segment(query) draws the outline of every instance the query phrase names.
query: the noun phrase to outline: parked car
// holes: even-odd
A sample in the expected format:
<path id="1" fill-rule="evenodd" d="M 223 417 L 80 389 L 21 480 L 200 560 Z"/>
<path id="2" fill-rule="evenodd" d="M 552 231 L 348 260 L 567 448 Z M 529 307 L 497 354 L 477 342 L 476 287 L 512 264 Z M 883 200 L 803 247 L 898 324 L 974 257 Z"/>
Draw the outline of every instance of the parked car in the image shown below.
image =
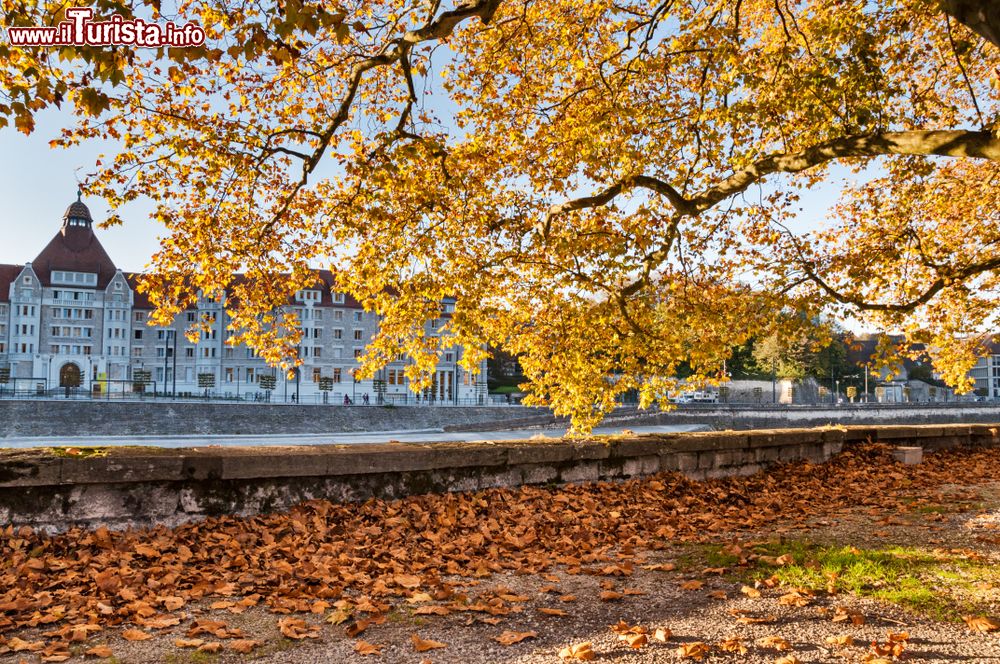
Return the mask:
<path id="1" fill-rule="evenodd" d="M 679 404 L 696 403 L 717 403 L 718 401 L 717 394 L 709 391 L 691 391 L 682 393 L 673 401 Z"/>

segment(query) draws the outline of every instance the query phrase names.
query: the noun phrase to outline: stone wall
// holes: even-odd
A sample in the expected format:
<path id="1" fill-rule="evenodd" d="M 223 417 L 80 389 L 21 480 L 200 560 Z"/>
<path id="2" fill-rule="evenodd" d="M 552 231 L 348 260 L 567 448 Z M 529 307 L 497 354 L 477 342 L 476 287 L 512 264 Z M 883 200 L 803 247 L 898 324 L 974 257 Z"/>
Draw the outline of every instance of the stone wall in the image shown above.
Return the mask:
<path id="1" fill-rule="evenodd" d="M 552 420 L 547 410 L 517 407 L 489 406 L 369 406 L 262 404 L 132 401 L 53 400 L 0 400 L 0 438 L 55 436 L 94 436 L 218 434 L 237 435 L 304 434 L 362 431 L 396 431 L 414 429 L 442 429 L 446 426 L 473 425 L 482 422 L 494 423 L 533 417 Z"/>
<path id="2" fill-rule="evenodd" d="M 472 491 L 493 487 L 621 479 L 677 470 L 695 479 L 757 473 L 773 463 L 803 460 L 822 463 L 849 445 L 868 440 L 932 449 L 969 445 L 1000 446 L 999 425 L 897 426 L 713 432 L 617 437 L 579 441 L 531 441 L 240 448 L 108 448 L 99 455 L 86 457 L 50 449 L 0 451 L 0 528 L 10 523 L 53 530 L 102 524 L 118 528 L 154 524 L 171 525 L 215 515 L 251 515 L 289 507 L 303 500 L 359 501 L 372 497 L 394 498 L 427 492 Z"/>
<path id="3" fill-rule="evenodd" d="M 1000 421 L 1000 406 L 992 403 L 937 403 L 933 404 L 855 404 L 804 406 L 757 406 L 714 404 L 685 405 L 666 413 L 639 414 L 630 422 L 635 425 L 706 425 L 718 429 L 749 430 L 753 429 L 810 427 L 840 425 L 902 425 L 991 423 Z"/>
<path id="4" fill-rule="evenodd" d="M 439 429 L 449 431 L 500 430 L 568 424 L 565 418 L 555 418 L 548 409 L 499 406 L 358 406 L 227 403 L 223 402 L 103 401 L 49 399 L 45 400 L 0 400 L 0 439 L 16 437 L 76 436 L 276 435 Z M 703 425 L 722 430 L 739 430 L 840 425 L 986 423 L 1000 421 L 1000 406 L 973 403 L 921 405 L 886 404 L 827 406 L 790 406 L 786 407 L 709 404 L 685 405 L 666 413 L 620 408 L 607 418 L 608 425 Z"/>

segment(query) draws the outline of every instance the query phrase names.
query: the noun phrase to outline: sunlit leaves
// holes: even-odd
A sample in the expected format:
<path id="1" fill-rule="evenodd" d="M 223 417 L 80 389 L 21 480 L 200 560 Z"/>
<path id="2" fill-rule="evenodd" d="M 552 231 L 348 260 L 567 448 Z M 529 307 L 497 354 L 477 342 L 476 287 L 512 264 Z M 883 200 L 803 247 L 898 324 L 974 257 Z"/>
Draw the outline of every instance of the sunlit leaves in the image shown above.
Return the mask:
<path id="1" fill-rule="evenodd" d="M 794 334 L 795 324 L 875 306 L 866 322 L 902 332 L 925 347 L 945 379 L 960 388 L 996 319 L 997 173 L 993 162 L 878 155 L 894 151 L 875 138 L 883 132 L 974 128 L 996 124 L 998 50 L 959 24 L 948 24 L 936 3 L 887 0 L 865 3 L 682 0 L 660 13 L 647 2 L 476 0 L 449 9 L 408 0 L 356 0 L 332 6 L 309 2 L 163 3 L 145 0 L 133 10 L 204 25 L 209 43 L 198 49 L 1 48 L 0 123 L 28 133 L 39 110 L 71 100 L 77 121 L 53 142 L 66 147 L 95 138 L 118 141 L 118 154 L 98 166 L 84 187 L 115 210 L 143 195 L 154 201 L 166 237 L 145 286 L 161 324 L 199 300 L 227 295 L 229 341 L 250 344 L 270 363 L 288 370 L 300 362 L 301 323 L 285 311 L 292 293 L 315 284 L 315 267 L 332 267 L 328 287 L 349 293 L 382 317 L 381 330 L 362 359 L 362 378 L 402 355 L 413 389 L 427 388 L 441 354 L 459 352 L 464 370 L 475 370 L 490 344 L 519 356 L 530 384 L 527 402 L 551 407 L 580 430 L 591 428 L 628 393 L 645 405 L 666 404 L 682 369 L 697 383 L 719 382 L 730 350 L 752 338 Z M 834 224 L 802 235 L 795 214 L 803 191 L 827 178 L 831 158 L 875 175 L 847 191 Z M 15 25 L 48 25 L 62 4 L 18 0 L 2 20 Z M 443 299 L 456 297 L 455 311 L 445 317 Z M 447 319 L 435 332 L 427 323 Z"/>

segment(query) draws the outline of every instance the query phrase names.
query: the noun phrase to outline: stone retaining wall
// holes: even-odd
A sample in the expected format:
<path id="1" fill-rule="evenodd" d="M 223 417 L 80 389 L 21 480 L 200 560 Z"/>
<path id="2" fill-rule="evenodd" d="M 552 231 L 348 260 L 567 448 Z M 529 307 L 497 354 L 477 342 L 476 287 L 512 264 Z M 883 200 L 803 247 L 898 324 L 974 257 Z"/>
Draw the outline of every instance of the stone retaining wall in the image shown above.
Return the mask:
<path id="1" fill-rule="evenodd" d="M 638 413 L 630 422 L 634 425 L 707 425 L 717 429 L 750 430 L 755 429 L 847 425 L 911 425 L 959 423 L 963 424 L 982 423 L 986 424 L 1000 421 L 1000 406 L 994 403 L 927 403 L 921 404 L 867 404 L 768 406 L 757 406 L 714 404 L 685 405 L 666 413 Z"/>
<path id="2" fill-rule="evenodd" d="M 101 456 L 76 456 L 49 449 L 0 451 L 0 529 L 9 523 L 53 530 L 102 524 L 118 528 L 154 524 L 172 525 L 215 515 L 251 515 L 289 507 L 303 500 L 359 501 L 372 497 L 395 498 L 427 492 L 472 491 L 493 487 L 612 480 L 677 470 L 697 479 L 756 473 L 774 463 L 806 460 L 820 464 L 841 451 L 844 446 L 869 440 L 934 449 L 961 446 L 1000 446 L 999 425 L 903 426 L 713 432 L 607 438 L 582 441 L 532 441 L 241 448 L 107 448 Z"/>
<path id="3" fill-rule="evenodd" d="M 317 405 L 173 402 L 169 401 L 79 401 L 54 399 L 50 400 L 0 400 L 0 438 L 68 435 L 75 436 L 92 436 L 220 434 L 234 435 L 302 434 L 370 431 L 395 431 L 415 429 L 442 429 L 448 426 L 470 425 L 473 429 L 480 423 L 495 423 L 534 417 L 552 418 L 546 409 L 496 406 L 367 406 Z"/>

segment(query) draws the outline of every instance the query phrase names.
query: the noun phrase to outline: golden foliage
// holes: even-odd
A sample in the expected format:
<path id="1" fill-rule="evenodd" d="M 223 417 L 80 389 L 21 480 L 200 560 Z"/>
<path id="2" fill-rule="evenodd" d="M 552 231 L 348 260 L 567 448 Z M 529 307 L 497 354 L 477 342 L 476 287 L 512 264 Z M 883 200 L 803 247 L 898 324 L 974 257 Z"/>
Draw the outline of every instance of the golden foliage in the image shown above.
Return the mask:
<path id="1" fill-rule="evenodd" d="M 166 239 L 143 286 L 159 309 L 153 324 L 167 320 L 200 298 L 225 298 L 231 343 L 249 343 L 269 362 L 292 368 L 302 333 L 287 305 L 291 294 L 315 284 L 317 265 L 334 267 L 334 285 L 383 317 L 381 329 L 362 361 L 362 377 L 402 354 L 415 389 L 426 387 L 440 353 L 461 344 L 465 369 L 478 367 L 488 343 L 518 355 L 531 385 L 529 403 L 549 405 L 581 431 L 593 427 L 623 393 L 637 389 L 643 404 L 666 404 L 682 362 L 700 383 L 719 380 L 732 347 L 828 313 L 865 315 L 872 324 L 904 330 L 928 350 L 948 382 L 967 390 L 966 373 L 995 321 L 1000 141 L 989 131 L 996 128 L 1000 51 L 931 3 L 902 0 L 844 3 L 809 0 L 776 8 L 770 0 L 682 0 L 665 7 L 635 0 L 473 0 L 448 10 L 413 0 L 350 0 L 327 10 L 322 3 L 139 2 L 109 4 L 125 17 L 136 11 L 202 24 L 208 36 L 204 47 L 169 50 L 68 48 L 0 46 L 0 122 L 30 133 L 35 112 L 71 101 L 77 118 L 53 143 L 64 147 L 94 139 L 115 139 L 121 148 L 87 179 L 87 192 L 107 200 L 112 212 L 143 195 L 155 201 Z M 793 233 L 791 222 L 800 194 L 827 177 L 834 160 L 878 176 L 846 191 L 833 226 L 814 233 Z M 63 2 L 10 0 L 2 25 L 49 25 L 63 16 Z M 428 331 L 449 296 L 458 302 L 441 331 Z"/>

